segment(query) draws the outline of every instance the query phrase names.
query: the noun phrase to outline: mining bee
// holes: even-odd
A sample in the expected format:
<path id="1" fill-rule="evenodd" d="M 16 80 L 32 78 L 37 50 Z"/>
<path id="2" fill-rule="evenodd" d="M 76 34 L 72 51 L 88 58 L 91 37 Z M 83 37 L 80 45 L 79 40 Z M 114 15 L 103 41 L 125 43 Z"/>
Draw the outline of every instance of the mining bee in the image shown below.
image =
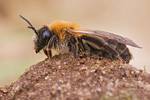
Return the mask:
<path id="1" fill-rule="evenodd" d="M 47 57 L 49 58 L 55 55 L 57 55 L 72 52 L 74 57 L 77 58 L 79 53 L 82 52 L 83 52 L 87 55 L 97 55 L 101 57 L 108 58 L 106 59 L 114 60 L 118 59 L 123 62 L 129 63 L 129 62 L 132 58 L 132 56 L 129 50 L 126 45 L 128 45 L 139 48 L 142 48 L 128 38 L 124 37 L 108 32 L 97 30 L 88 30 L 80 29 L 80 28 L 77 23 L 64 21 L 55 21 L 53 22 L 49 25 L 45 25 L 37 31 L 32 25 L 26 18 L 21 15 L 19 16 L 26 21 L 30 26 L 27 27 L 31 29 L 35 32 L 35 35 L 33 39 L 35 52 L 37 53 L 42 50 L 43 50 Z"/>

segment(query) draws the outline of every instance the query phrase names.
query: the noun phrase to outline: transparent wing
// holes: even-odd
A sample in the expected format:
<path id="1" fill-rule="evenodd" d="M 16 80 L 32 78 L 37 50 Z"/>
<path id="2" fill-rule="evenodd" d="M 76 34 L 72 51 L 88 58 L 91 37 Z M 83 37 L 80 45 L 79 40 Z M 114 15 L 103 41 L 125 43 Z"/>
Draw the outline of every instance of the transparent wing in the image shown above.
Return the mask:
<path id="1" fill-rule="evenodd" d="M 143 48 L 139 46 L 134 42 L 130 39 L 129 38 L 120 36 L 112 33 L 98 30 L 82 30 L 78 29 L 80 30 L 67 30 L 68 32 L 72 34 L 83 35 L 93 35 L 104 38 L 104 39 L 108 39 L 114 41 L 116 41 L 120 43 L 128 45 L 139 48 Z"/>

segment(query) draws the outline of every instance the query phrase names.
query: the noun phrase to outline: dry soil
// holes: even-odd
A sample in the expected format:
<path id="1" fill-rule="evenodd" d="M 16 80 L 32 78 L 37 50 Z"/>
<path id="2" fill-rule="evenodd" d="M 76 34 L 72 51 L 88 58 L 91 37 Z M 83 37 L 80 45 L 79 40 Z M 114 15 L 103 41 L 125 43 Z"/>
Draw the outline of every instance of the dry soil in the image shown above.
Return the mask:
<path id="1" fill-rule="evenodd" d="M 40 62 L 25 69 L 25 72 L 19 77 L 17 81 L 13 82 L 10 86 L 0 87 L 0 100 L 92 100 L 146 100 L 150 100 L 150 74 L 142 70 L 139 70 L 132 66 L 128 64 L 123 64 L 118 61 L 109 61 L 109 60 L 93 56 L 88 56 L 88 57 L 81 55 L 78 59 L 74 59 L 73 56 L 68 54 L 69 55 L 64 55 L 56 56 L 50 59 L 46 59 Z"/>

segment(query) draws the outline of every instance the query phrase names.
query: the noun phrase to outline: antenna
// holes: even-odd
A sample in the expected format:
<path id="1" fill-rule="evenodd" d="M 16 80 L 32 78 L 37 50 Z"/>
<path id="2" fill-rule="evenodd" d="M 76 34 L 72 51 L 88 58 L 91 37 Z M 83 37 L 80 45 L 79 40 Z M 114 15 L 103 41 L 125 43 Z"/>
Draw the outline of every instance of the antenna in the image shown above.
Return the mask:
<path id="1" fill-rule="evenodd" d="M 30 26 L 27 27 L 31 29 L 33 30 L 34 30 L 34 31 L 38 37 L 38 32 L 37 31 L 33 26 L 26 18 L 21 15 L 19 15 L 22 19 L 26 21 Z"/>

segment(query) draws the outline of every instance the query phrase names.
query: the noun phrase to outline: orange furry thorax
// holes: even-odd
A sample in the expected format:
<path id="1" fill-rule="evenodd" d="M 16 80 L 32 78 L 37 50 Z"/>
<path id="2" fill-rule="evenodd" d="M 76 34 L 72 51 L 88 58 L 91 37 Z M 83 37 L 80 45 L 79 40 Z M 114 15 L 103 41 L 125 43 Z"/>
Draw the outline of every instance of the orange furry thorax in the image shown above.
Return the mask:
<path id="1" fill-rule="evenodd" d="M 65 35 L 65 29 L 64 31 L 65 27 L 67 29 L 79 29 L 79 28 L 78 24 L 74 22 L 60 21 L 55 21 L 53 22 L 49 25 L 46 26 L 50 29 L 48 30 L 50 30 L 54 32 L 54 34 L 59 35 L 57 36 L 61 39 L 59 40 L 63 40 Z"/>

